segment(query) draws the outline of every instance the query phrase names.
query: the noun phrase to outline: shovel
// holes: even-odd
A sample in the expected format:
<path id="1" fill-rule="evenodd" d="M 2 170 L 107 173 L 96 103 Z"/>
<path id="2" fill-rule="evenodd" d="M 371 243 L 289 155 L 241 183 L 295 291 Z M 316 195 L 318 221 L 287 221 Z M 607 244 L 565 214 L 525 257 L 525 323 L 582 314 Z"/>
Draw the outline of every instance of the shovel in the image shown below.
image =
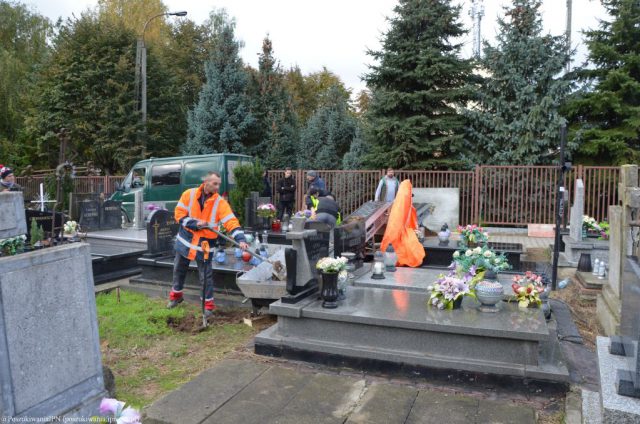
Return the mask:
<path id="1" fill-rule="evenodd" d="M 284 267 L 280 261 L 276 261 L 274 262 L 268 259 L 262 257 L 252 252 L 248 249 L 243 249 L 244 250 L 254 257 L 262 261 L 264 261 L 272 265 L 273 268 L 272 271 L 273 278 L 282 281 L 286 281 L 286 271 Z M 241 248 L 238 242 L 217 230 L 209 226 L 204 227 L 205 228 L 217 234 L 218 236 L 231 243 L 235 246 Z"/>

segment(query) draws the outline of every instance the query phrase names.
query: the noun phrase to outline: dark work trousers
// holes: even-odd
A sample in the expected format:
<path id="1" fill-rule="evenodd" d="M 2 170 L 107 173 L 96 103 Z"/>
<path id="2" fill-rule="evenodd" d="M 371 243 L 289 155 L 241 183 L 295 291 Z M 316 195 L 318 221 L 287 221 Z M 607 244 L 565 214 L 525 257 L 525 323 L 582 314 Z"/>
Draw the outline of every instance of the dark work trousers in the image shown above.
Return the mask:
<path id="1" fill-rule="evenodd" d="M 294 201 L 293 200 L 289 201 L 282 201 L 282 199 L 279 203 L 278 208 L 278 220 L 282 220 L 284 213 L 288 213 L 290 217 L 293 216 L 293 205 Z"/>
<path id="2" fill-rule="evenodd" d="M 200 285 L 202 286 L 203 282 L 205 282 L 205 301 L 212 301 L 214 297 L 214 292 L 212 266 L 211 260 L 205 261 L 196 260 L 198 270 Z M 173 279 L 173 283 L 172 290 L 176 292 L 182 292 L 184 285 L 190 261 L 189 259 L 184 257 L 177 252 L 174 260 Z"/>

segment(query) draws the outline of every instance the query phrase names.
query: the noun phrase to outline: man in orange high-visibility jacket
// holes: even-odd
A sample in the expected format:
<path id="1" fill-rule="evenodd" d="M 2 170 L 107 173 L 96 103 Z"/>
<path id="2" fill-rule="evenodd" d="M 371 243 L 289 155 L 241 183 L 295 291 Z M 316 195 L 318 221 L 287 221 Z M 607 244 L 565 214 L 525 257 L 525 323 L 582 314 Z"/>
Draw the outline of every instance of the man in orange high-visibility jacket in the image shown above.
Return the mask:
<path id="1" fill-rule="evenodd" d="M 198 269 L 200 283 L 205 286 L 205 313 L 207 317 L 212 315 L 215 308 L 213 291 L 212 259 L 214 252 L 214 245 L 217 234 L 205 227 L 219 228 L 220 224 L 224 226 L 228 234 L 236 240 L 243 249 L 248 249 L 243 230 L 233 212 L 228 202 L 218 194 L 221 181 L 220 175 L 216 172 L 209 172 L 200 187 L 187 190 L 183 193 L 175 209 L 174 215 L 176 220 L 180 225 L 175 244 L 176 255 L 174 262 L 173 284 L 169 299 L 168 308 L 173 308 L 183 301 L 183 289 L 189 262 L 195 259 Z"/>

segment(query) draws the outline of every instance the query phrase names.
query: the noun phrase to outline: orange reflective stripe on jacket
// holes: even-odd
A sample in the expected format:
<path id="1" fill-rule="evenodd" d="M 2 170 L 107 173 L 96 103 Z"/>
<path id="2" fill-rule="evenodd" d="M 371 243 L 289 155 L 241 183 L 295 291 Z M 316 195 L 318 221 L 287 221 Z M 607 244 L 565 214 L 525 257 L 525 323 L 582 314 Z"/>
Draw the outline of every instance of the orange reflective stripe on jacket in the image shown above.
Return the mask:
<path id="1" fill-rule="evenodd" d="M 425 251 L 423 246 L 419 241 L 414 231 L 417 227 L 417 218 L 415 209 L 412 204 L 412 188 L 410 180 L 405 180 L 400 183 L 396 197 L 392 205 L 383 239 L 381 245 L 381 251 L 384 253 L 389 243 L 391 243 L 397 255 L 398 259 L 397 265 L 404 266 L 417 267 L 421 265 L 425 255 Z"/>

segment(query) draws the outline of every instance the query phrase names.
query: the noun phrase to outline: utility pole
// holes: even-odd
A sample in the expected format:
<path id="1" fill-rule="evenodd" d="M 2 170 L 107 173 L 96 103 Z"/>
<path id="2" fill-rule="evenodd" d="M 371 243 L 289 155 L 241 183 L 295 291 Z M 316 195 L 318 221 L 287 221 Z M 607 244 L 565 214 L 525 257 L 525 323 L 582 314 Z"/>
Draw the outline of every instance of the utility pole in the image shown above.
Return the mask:
<path id="1" fill-rule="evenodd" d="M 147 86 L 146 69 L 147 65 L 146 48 L 144 36 L 149 23 L 154 19 L 163 16 L 174 16 L 183 17 L 187 15 L 187 11 L 180 11 L 178 12 L 167 12 L 158 14 L 151 17 L 146 21 L 140 36 L 138 37 L 136 51 L 135 86 L 136 106 L 141 112 L 141 119 L 143 127 L 144 137 L 143 151 L 142 152 L 143 159 L 146 158 L 147 142 L 146 138 L 147 134 L 146 128 L 147 116 Z"/>
<path id="2" fill-rule="evenodd" d="M 572 0 L 566 0 L 567 9 L 566 24 L 566 31 L 567 53 L 569 54 L 571 51 L 571 41 L 572 19 Z M 570 72 L 571 68 L 571 62 L 572 61 L 568 60 L 566 66 L 566 73 Z"/>

